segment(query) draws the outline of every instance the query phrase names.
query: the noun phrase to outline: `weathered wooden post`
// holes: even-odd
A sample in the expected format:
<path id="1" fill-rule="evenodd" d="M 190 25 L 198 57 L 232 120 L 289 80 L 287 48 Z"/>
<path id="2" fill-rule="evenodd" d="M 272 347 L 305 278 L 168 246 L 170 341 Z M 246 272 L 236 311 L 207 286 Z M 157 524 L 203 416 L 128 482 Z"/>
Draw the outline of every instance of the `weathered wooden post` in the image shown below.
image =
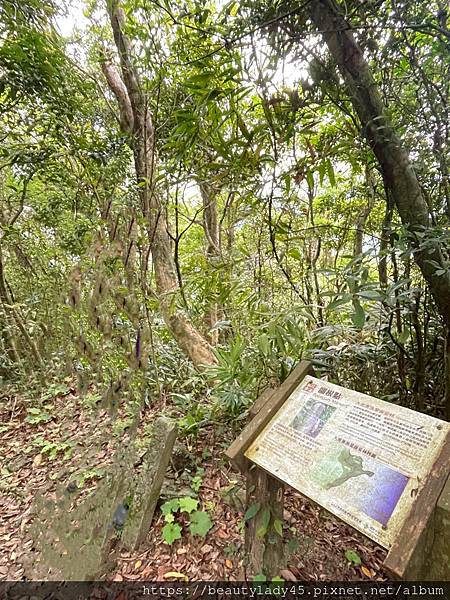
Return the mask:
<path id="1" fill-rule="evenodd" d="M 450 475 L 438 500 L 433 521 L 431 525 L 434 535 L 431 549 L 426 549 L 425 553 L 428 558 L 425 570 L 431 580 L 441 580 L 445 581 L 450 579 Z M 422 570 L 421 575 L 426 579 L 428 578 Z"/>
<path id="2" fill-rule="evenodd" d="M 391 547 L 384 563 L 384 567 L 389 574 L 395 578 L 412 581 L 417 580 L 450 581 L 450 478 L 449 474 L 450 464 L 450 436 L 449 434 L 440 452 L 427 476 L 426 481 L 415 503 L 414 511 L 409 514 L 403 526 Z"/>
<path id="3" fill-rule="evenodd" d="M 247 491 L 246 502 L 247 510 L 251 510 L 251 507 L 259 507 L 257 513 L 246 522 L 245 537 L 245 548 L 249 563 L 249 570 L 251 575 L 263 574 L 269 579 L 277 575 L 283 567 L 284 555 L 284 548 L 282 536 L 282 530 L 284 499 L 284 484 L 255 465 L 251 465 L 247 473 Z"/>
<path id="4" fill-rule="evenodd" d="M 277 575 L 283 567 L 284 551 L 282 532 L 284 501 L 284 483 L 248 460 L 245 456 L 246 451 L 269 422 L 292 392 L 312 369 L 311 363 L 302 360 L 278 389 L 268 389 L 256 400 L 249 413 L 252 419 L 240 435 L 227 450 L 226 454 L 234 466 L 242 472 L 246 478 L 246 506 L 249 513 L 255 512 L 254 516 L 247 520 L 245 532 L 245 545 L 250 575 L 264 574 L 268 580 Z"/>

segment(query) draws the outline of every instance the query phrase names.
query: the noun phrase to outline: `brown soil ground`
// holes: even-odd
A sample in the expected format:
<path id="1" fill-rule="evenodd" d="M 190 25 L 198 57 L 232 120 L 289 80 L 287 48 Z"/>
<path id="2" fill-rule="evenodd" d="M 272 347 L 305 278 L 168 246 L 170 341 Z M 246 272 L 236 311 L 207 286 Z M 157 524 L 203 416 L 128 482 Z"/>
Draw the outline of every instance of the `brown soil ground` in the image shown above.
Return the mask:
<path id="1" fill-rule="evenodd" d="M 27 576 L 26 566 L 33 543 L 29 533 L 34 499 L 39 491 L 51 492 L 57 484 L 67 480 L 70 475 L 79 471 L 80 463 L 95 476 L 95 469 L 105 468 L 111 463 L 115 445 L 120 436 L 120 419 L 115 421 L 117 436 L 111 435 L 111 421 L 106 413 L 93 412 L 68 388 L 67 393 L 47 400 L 52 406 L 48 422 L 33 424 L 26 421 L 27 413 L 23 402 L 4 392 L 0 400 L 0 514 L 0 580 L 19 580 Z M 233 471 L 224 456 L 224 451 L 234 436 L 233 432 L 221 432 L 217 425 L 203 429 L 194 440 L 182 440 L 169 473 L 174 487 L 190 487 L 198 468 L 203 469 L 200 473 L 198 496 L 201 508 L 208 511 L 214 524 L 204 539 L 191 536 L 185 528 L 182 538 L 170 546 L 163 541 L 161 532 L 164 522 L 160 509 L 156 511 L 152 527 L 140 550 L 132 554 L 122 551 L 115 570 L 106 577 L 119 581 L 132 580 L 171 580 L 175 577 L 185 577 L 191 580 L 244 580 L 246 575 L 243 552 L 243 517 L 245 510 L 243 503 L 243 483 L 241 477 Z M 285 524 L 286 538 L 294 540 L 297 546 L 281 576 L 286 580 L 321 581 L 384 580 L 382 565 L 386 551 L 299 494 L 289 490 L 286 497 Z M 145 413 L 144 421 L 148 423 L 158 414 L 171 412 L 173 408 L 162 402 Z M 356 552 L 362 563 L 356 566 L 350 564 L 344 553 L 349 550 Z M 45 441 L 54 445 L 45 451 Z M 95 485 L 94 480 L 88 480 L 85 486 Z M 51 448 L 58 448 L 52 460 Z M 90 450 L 90 460 L 85 459 Z M 227 493 L 233 487 L 234 493 Z"/>

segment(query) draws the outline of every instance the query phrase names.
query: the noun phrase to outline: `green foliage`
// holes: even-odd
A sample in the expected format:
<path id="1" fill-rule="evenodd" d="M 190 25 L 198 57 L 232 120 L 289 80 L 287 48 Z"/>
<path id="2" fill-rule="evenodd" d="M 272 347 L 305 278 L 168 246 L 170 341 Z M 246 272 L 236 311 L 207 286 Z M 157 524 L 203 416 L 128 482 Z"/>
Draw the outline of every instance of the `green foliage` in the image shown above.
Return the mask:
<path id="1" fill-rule="evenodd" d="M 203 481 L 204 469 L 202 468 L 197 468 L 197 472 L 196 473 L 191 479 L 191 486 L 194 491 L 194 492 L 198 493 L 202 485 Z M 206 458 L 206 455 L 202 457 Z"/>
<path id="2" fill-rule="evenodd" d="M 133 423 L 133 418 L 131 417 L 127 417 L 129 418 L 121 419 L 116 419 L 113 426 L 112 430 L 112 434 L 117 437 L 122 437 L 125 431 L 131 427 Z"/>
<path id="3" fill-rule="evenodd" d="M 347 550 L 345 553 L 345 557 L 352 565 L 357 566 L 361 564 L 361 559 L 359 555 L 355 551 L 351 550 Z"/>
<path id="4" fill-rule="evenodd" d="M 47 387 L 45 391 L 41 396 L 41 400 L 45 401 L 59 396 L 64 396 L 70 393 L 71 388 L 67 384 L 63 382 L 63 383 L 56 382 L 54 383 L 50 383 Z"/>
<path id="5" fill-rule="evenodd" d="M 40 448 L 40 454 L 47 455 L 49 460 L 52 461 L 57 458 L 63 461 L 69 460 L 72 456 L 73 448 L 73 442 L 54 442 L 40 438 L 36 438 L 33 442 L 33 444 Z"/>
<path id="6" fill-rule="evenodd" d="M 172 545 L 175 540 L 181 539 L 182 535 L 182 529 L 180 525 L 175 523 L 166 523 L 162 530 L 162 535 L 164 540 L 167 544 Z"/>
<path id="7" fill-rule="evenodd" d="M 249 506 L 244 516 L 244 520 L 247 521 L 255 517 L 258 513 L 261 507 L 261 503 L 259 502 L 255 502 Z"/>
<path id="8" fill-rule="evenodd" d="M 196 510 L 198 506 L 198 500 L 188 497 L 183 497 L 185 498 L 180 498 L 179 503 L 179 508 L 180 512 L 186 512 L 189 514 Z"/>
<path id="9" fill-rule="evenodd" d="M 200 406 L 199 404 L 195 403 L 190 406 L 186 413 L 178 422 L 179 433 L 181 437 L 196 435 L 201 427 L 208 422 L 208 412 L 205 407 Z"/>
<path id="10" fill-rule="evenodd" d="M 273 526 L 275 532 L 281 537 L 283 536 L 283 525 L 281 520 L 279 519 L 274 519 Z"/>
<path id="11" fill-rule="evenodd" d="M 162 531 L 163 538 L 170 546 L 176 539 L 181 539 L 183 529 L 181 524 L 175 522 L 175 513 L 184 514 L 184 522 L 187 523 L 191 535 L 205 537 L 213 525 L 210 517 L 207 512 L 197 510 L 199 504 L 198 500 L 190 497 L 183 497 L 169 500 L 160 507 L 166 523 Z"/>
<path id="12" fill-rule="evenodd" d="M 97 468 L 93 468 L 89 469 L 84 469 L 80 472 L 75 475 L 74 480 L 79 488 L 83 488 L 86 482 L 90 482 L 94 480 L 100 479 L 104 474 L 104 470 Z"/>
<path id="13" fill-rule="evenodd" d="M 404 4 L 402 15 L 375 5 L 366 13 L 351 12 L 360 43 L 374 71 L 396 130 L 413 151 L 411 158 L 432 217 L 430 231 L 405 228 L 394 209 L 371 147 L 365 143 L 349 97 L 324 49 L 319 60 L 309 47 L 300 49 L 290 30 L 308 26 L 306 8 L 280 19 L 280 5 L 229 2 L 224 5 L 150 6 L 146 9 L 124 0 L 125 24 L 148 115 L 156 129 L 151 193 L 166 214 L 170 243 L 164 261 L 173 253 L 179 290 L 162 293 L 156 284 L 162 277 L 152 252 L 164 253 L 150 228 L 140 193 L 148 182 L 136 183 L 132 139 L 119 127 L 117 105 L 98 64 L 106 46 L 112 63 L 119 64 L 104 6 L 89 3 L 87 29 L 69 41 L 57 34 L 58 4 L 43 0 L 9 1 L 0 4 L 0 376 L 1 383 L 16 383 L 18 393 L 36 387 L 40 401 L 24 402 L 27 424 L 44 425 L 56 415 L 47 401 L 70 392 L 75 379 L 80 402 L 91 411 L 103 407 L 120 416 L 110 430 L 119 439 L 145 408 L 161 404 L 178 420 L 179 434 L 190 442 L 207 427 L 246 419 L 248 407 L 265 387 L 279 385 L 303 356 L 314 359 L 318 372 L 339 383 L 440 417 L 445 415 L 445 333 L 431 293 L 414 261 L 418 251 L 438 245 L 445 259 L 429 263 L 440 281 L 448 274 L 449 136 L 447 129 L 450 70 L 446 34 L 431 25 L 429 6 L 422 1 Z M 186 356 L 186 349 L 212 342 L 217 363 L 199 373 Z M 201 337 L 182 341 L 176 324 L 163 314 L 167 302 Z M 173 538 L 177 531 L 175 516 L 193 514 L 177 506 L 167 509 Z M 194 492 L 199 492 L 203 474 L 197 473 L 191 481 Z M 283 526 L 275 520 L 273 530 L 281 536 Z M 45 453 L 54 456 L 55 447 L 46 445 Z"/>
<path id="14" fill-rule="evenodd" d="M 178 511 L 180 507 L 180 503 L 179 499 L 175 498 L 170 500 L 166 502 L 161 506 L 161 510 L 164 516 L 166 516 L 174 512 Z"/>
<path id="15" fill-rule="evenodd" d="M 286 552 L 288 556 L 289 556 L 296 553 L 300 546 L 300 541 L 295 537 L 294 537 L 287 541 L 286 548 Z"/>
<path id="16" fill-rule="evenodd" d="M 354 312 L 351 313 L 351 319 L 353 324 L 355 328 L 359 330 L 363 329 L 365 322 L 365 314 L 364 310 L 359 301 L 355 299 L 353 303 Z"/>
<path id="17" fill-rule="evenodd" d="M 197 511 L 191 514 L 190 519 L 189 529 L 191 534 L 199 536 L 203 538 L 207 535 L 208 531 L 212 528 L 213 524 L 210 517 L 207 512 L 201 511 Z"/>
<path id="18" fill-rule="evenodd" d="M 25 420 L 28 423 L 35 425 L 49 422 L 53 418 L 51 414 L 45 410 L 36 407 L 32 407 L 27 409 L 28 414 Z"/>
<path id="19" fill-rule="evenodd" d="M 257 537 L 263 538 L 266 535 L 268 530 L 271 517 L 271 513 L 270 508 L 267 507 L 263 509 L 261 516 L 261 525 L 258 529 L 256 533 Z"/>

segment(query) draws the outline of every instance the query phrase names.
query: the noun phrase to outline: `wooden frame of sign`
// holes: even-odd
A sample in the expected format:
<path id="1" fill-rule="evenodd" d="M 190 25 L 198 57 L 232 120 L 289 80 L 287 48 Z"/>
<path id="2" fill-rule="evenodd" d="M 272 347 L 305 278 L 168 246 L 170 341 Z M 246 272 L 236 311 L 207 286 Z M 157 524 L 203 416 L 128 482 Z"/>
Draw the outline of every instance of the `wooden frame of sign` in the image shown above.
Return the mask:
<path id="1" fill-rule="evenodd" d="M 263 573 L 268 577 L 276 576 L 283 561 L 284 550 L 282 537 L 278 534 L 270 536 L 262 535 L 268 531 L 274 531 L 276 521 L 283 522 L 284 496 L 285 484 L 247 459 L 245 453 L 259 434 L 266 426 L 306 375 L 313 373 L 312 364 L 307 361 L 301 361 L 283 383 L 276 389 L 268 389 L 256 400 L 250 411 L 251 420 L 238 437 L 231 445 L 226 452 L 227 457 L 231 460 L 232 464 L 246 476 L 246 505 L 250 511 L 252 506 L 260 505 L 257 514 L 246 522 L 245 535 L 245 549 L 249 562 L 248 566 L 250 573 L 254 575 Z"/>
<path id="2" fill-rule="evenodd" d="M 308 361 L 301 361 L 284 382 L 276 389 L 268 389 L 257 399 L 249 411 L 250 421 L 225 453 L 233 465 L 245 475 L 247 496 L 246 503 L 249 516 L 257 510 L 256 514 L 246 522 L 245 541 L 249 572 L 253 575 L 262 573 L 269 578 L 277 575 L 283 566 L 284 554 L 282 536 L 273 533 L 282 528 L 285 483 L 248 459 L 245 454 L 256 439 L 307 375 L 313 375 L 312 364 Z M 414 510 L 410 512 L 388 552 L 384 565 L 386 572 L 395 579 L 414 580 L 436 580 L 445 581 L 450 579 L 450 434 L 446 439 L 427 476 L 423 486 L 417 495 L 414 505 Z"/>

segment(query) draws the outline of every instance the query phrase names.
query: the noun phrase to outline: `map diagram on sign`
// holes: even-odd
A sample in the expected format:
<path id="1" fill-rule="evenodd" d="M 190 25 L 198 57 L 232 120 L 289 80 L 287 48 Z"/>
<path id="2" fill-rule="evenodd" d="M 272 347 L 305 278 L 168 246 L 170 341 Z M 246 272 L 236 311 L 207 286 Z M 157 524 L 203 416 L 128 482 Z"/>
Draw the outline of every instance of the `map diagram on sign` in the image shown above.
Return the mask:
<path id="1" fill-rule="evenodd" d="M 450 431 L 450 423 L 308 376 L 291 395 L 279 411 L 245 453 L 249 459 L 330 511 L 383 546 L 389 548 L 414 504 L 414 500 Z"/>

